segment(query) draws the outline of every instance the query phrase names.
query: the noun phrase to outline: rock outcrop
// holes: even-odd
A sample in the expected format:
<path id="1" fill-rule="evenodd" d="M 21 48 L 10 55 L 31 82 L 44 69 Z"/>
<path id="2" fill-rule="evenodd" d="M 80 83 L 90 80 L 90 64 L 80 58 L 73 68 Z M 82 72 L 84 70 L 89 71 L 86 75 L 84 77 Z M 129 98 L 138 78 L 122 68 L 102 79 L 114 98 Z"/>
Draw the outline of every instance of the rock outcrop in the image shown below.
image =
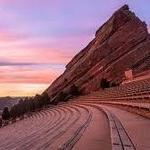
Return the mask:
<path id="1" fill-rule="evenodd" d="M 123 80 L 125 69 L 129 68 L 133 69 L 134 74 L 141 72 L 146 69 L 150 69 L 150 36 L 148 32 L 146 24 L 139 19 L 134 13 L 129 10 L 129 6 L 125 5 L 113 14 L 111 18 L 102 26 L 97 31 L 94 39 L 90 42 L 86 48 L 85 48 L 71 60 L 67 66 L 65 72 L 55 81 L 51 85 L 47 90 L 50 97 L 53 97 L 61 91 L 67 91 L 72 84 L 76 84 L 84 93 L 89 93 L 98 89 L 99 89 L 100 81 L 102 77 L 104 77 L 111 81 L 119 83 Z"/>

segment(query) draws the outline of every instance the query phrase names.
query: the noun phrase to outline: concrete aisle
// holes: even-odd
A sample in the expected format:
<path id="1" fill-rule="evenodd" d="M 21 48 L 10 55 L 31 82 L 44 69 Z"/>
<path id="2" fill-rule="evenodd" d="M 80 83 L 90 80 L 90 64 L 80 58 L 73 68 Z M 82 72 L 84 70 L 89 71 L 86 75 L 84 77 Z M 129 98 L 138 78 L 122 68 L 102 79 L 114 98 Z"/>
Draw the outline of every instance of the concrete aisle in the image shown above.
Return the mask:
<path id="1" fill-rule="evenodd" d="M 106 108 L 111 112 L 115 114 L 120 120 L 128 134 L 129 135 L 137 150 L 150 150 L 150 120 L 138 115 L 122 110 L 121 109 L 109 106 L 103 106 Z"/>
<path id="2" fill-rule="evenodd" d="M 111 150 L 110 132 L 108 121 L 104 113 L 94 108 L 90 107 L 88 108 L 93 112 L 93 116 L 90 124 L 86 130 L 83 135 L 80 139 L 76 144 L 73 149 L 74 150 L 84 150 L 82 149 L 89 150 Z"/>

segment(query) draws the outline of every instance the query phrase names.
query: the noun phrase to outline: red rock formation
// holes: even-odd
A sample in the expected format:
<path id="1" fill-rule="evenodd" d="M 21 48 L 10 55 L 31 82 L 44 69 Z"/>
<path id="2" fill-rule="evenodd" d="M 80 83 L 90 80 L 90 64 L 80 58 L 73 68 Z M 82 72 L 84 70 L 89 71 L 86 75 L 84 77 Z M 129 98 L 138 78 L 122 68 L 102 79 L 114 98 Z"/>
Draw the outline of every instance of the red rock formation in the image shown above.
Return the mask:
<path id="1" fill-rule="evenodd" d="M 47 90 L 49 96 L 54 96 L 61 91 L 66 91 L 73 83 L 80 87 L 83 92 L 88 93 L 99 88 L 101 78 L 104 76 L 111 81 L 120 82 L 122 81 L 124 75 L 124 71 L 128 68 L 133 68 L 134 73 L 139 72 L 146 69 L 150 69 L 150 36 L 147 30 L 146 24 L 136 17 L 134 13 L 130 11 L 128 6 L 125 5 L 113 14 L 111 18 L 101 27 L 97 31 L 94 39 L 90 42 L 88 46 L 82 50 L 79 54 L 76 55 L 66 67 L 65 72 L 55 81 L 52 84 Z"/>

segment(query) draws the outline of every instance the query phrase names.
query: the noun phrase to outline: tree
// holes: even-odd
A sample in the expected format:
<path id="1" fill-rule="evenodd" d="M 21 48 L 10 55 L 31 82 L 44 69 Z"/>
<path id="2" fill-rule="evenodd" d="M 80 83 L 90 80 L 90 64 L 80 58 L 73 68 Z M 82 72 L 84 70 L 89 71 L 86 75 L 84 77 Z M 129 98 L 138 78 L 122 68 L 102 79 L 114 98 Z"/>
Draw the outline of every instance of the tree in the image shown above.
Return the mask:
<path id="1" fill-rule="evenodd" d="M 110 86 L 113 87 L 119 86 L 118 85 L 118 84 L 114 82 L 112 82 Z"/>
<path id="2" fill-rule="evenodd" d="M 100 86 L 104 91 L 105 88 L 109 88 L 110 87 L 110 83 L 106 78 L 102 78 L 101 81 Z"/>
<path id="3" fill-rule="evenodd" d="M 5 107 L 2 113 L 2 119 L 5 120 L 9 120 L 10 118 L 10 113 L 8 107 Z"/>
<path id="4" fill-rule="evenodd" d="M 11 107 L 10 112 L 10 118 L 11 116 L 14 120 L 16 117 L 20 117 L 24 116 L 25 113 L 33 112 L 39 109 L 39 108 L 43 108 L 42 107 L 47 105 L 50 104 L 50 99 L 47 93 L 45 92 L 41 95 L 37 95 L 34 97 L 26 97 L 25 100 L 21 99 L 20 100 L 17 104 Z"/>
<path id="5" fill-rule="evenodd" d="M 45 106 L 49 104 L 50 104 L 50 99 L 47 92 L 44 92 L 42 95 L 42 99 Z"/>
<path id="6" fill-rule="evenodd" d="M 37 94 L 34 98 L 35 103 L 35 107 L 38 109 L 43 107 L 43 103 L 41 95 L 39 95 Z"/>
<path id="7" fill-rule="evenodd" d="M 74 83 L 70 88 L 69 93 L 70 95 L 75 96 L 79 95 L 80 93 L 78 88 Z"/>
<path id="8" fill-rule="evenodd" d="M 62 92 L 59 93 L 56 99 L 58 100 L 56 101 L 62 101 L 62 102 L 66 101 L 66 98 L 68 94 L 62 91 Z"/>
<path id="9" fill-rule="evenodd" d="M 11 107 L 10 112 L 10 118 L 11 116 L 14 120 L 16 118 L 18 114 L 17 109 L 17 105 L 15 105 Z"/>
<path id="10" fill-rule="evenodd" d="M 3 124 L 1 117 L 0 119 L 0 129 L 2 126 L 2 122 Z"/>

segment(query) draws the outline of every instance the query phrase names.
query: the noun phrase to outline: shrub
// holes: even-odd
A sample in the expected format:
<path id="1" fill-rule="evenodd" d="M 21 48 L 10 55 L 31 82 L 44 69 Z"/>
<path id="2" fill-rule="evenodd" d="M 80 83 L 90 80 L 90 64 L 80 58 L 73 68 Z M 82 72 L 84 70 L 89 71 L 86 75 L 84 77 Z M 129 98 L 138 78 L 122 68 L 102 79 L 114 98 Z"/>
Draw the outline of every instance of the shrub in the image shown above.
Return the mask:
<path id="1" fill-rule="evenodd" d="M 109 88 L 110 87 L 110 83 L 106 78 L 102 78 L 101 81 L 100 86 L 102 89 Z"/>
<path id="2" fill-rule="evenodd" d="M 46 105 L 50 104 L 50 99 L 47 93 L 48 92 L 44 92 L 41 97 L 42 100 L 44 105 L 46 106 Z"/>
<path id="3" fill-rule="evenodd" d="M 47 105 L 50 104 L 50 99 L 47 93 L 45 92 L 41 95 L 37 95 L 34 97 L 26 97 L 25 100 L 21 99 L 19 100 L 21 101 L 17 102 L 19 103 L 11 107 L 10 112 L 10 118 L 11 116 L 14 120 L 17 117 L 21 117 L 26 113 L 33 112 L 39 109 L 39 108 L 43 108 L 42 107 Z M 4 114 L 6 114 L 5 112 Z"/>
<path id="4" fill-rule="evenodd" d="M 112 82 L 111 85 L 111 87 L 115 87 L 119 85 L 118 84 L 114 82 Z"/>
<path id="5" fill-rule="evenodd" d="M 2 113 L 2 119 L 5 120 L 9 120 L 10 118 L 10 113 L 8 107 L 5 107 Z"/>
<path id="6" fill-rule="evenodd" d="M 79 89 L 74 83 L 70 88 L 69 93 L 70 95 L 75 96 L 79 95 L 80 94 Z"/>
<path id="7" fill-rule="evenodd" d="M 11 116 L 14 120 L 18 115 L 17 108 L 17 105 L 15 105 L 11 107 L 10 112 L 10 118 Z"/>
<path id="8" fill-rule="evenodd" d="M 62 91 L 62 92 L 59 93 L 57 99 L 57 101 L 62 101 L 62 102 L 66 101 L 66 96 L 67 98 L 68 94 Z"/>
<path id="9" fill-rule="evenodd" d="M 0 129 L 2 126 L 2 122 L 3 124 L 1 117 L 0 119 Z"/>

